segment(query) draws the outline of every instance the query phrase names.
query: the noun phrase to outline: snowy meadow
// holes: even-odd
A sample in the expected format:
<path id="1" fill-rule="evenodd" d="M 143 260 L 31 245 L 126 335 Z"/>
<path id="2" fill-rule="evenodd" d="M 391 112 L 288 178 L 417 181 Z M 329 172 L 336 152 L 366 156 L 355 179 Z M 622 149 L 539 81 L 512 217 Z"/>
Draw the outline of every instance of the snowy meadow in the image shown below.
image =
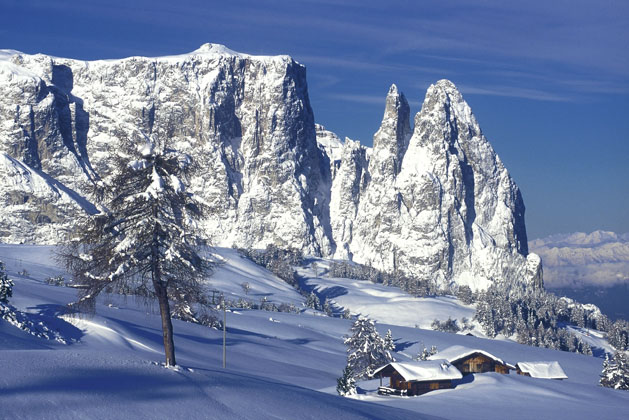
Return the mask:
<path id="1" fill-rule="evenodd" d="M 390 328 L 396 346 L 393 355 L 398 361 L 411 360 L 426 345 L 443 349 L 456 344 L 486 350 L 509 362 L 544 360 L 558 361 L 569 378 L 562 381 L 539 379 L 512 374 L 483 373 L 466 376 L 452 389 L 434 391 L 418 397 L 381 396 L 377 394 L 378 380 L 358 382 L 358 394 L 348 399 L 336 395 L 336 381 L 346 364 L 346 350 L 342 338 L 348 334 L 353 321 L 305 308 L 306 298 L 276 276 L 230 249 L 217 250 L 224 262 L 206 285 L 222 291 L 230 298 L 293 304 L 301 310 L 297 313 L 232 308 L 227 311 L 226 369 L 222 369 L 222 330 L 177 320 L 173 320 L 178 367 L 164 368 L 161 323 L 156 304 L 135 297 L 110 294 L 98 298 L 94 316 L 69 314 L 65 306 L 76 299 L 76 289 L 47 284 L 46 279 L 68 275 L 53 259 L 50 246 L 1 245 L 0 257 L 15 285 L 9 302 L 40 330 L 49 329 L 52 340 L 36 337 L 2 320 L 0 324 L 0 404 L 3 418 L 189 418 L 280 419 L 487 418 L 583 418 L 624 418 L 629 407 L 629 392 L 599 387 L 602 358 L 521 345 L 504 339 L 489 339 L 422 329 L 439 313 L 446 317 L 469 316 L 470 307 L 445 298 L 416 298 L 394 288 L 378 285 L 368 288 L 349 279 L 335 281 L 335 297 L 330 298 L 337 308 L 371 316 L 382 336 Z M 303 266 L 299 273 L 321 295 L 330 287 L 330 279 Z M 245 281 L 251 286 L 246 292 L 240 285 Z"/>

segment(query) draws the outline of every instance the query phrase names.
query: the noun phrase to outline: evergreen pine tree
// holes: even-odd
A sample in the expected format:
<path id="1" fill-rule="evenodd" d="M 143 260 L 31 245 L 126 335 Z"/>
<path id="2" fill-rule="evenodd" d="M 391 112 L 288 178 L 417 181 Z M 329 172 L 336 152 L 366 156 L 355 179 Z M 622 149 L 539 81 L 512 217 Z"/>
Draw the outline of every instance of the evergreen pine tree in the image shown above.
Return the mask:
<path id="1" fill-rule="evenodd" d="M 209 274 L 210 264 L 198 252 L 205 243 L 194 223 L 203 217 L 203 205 L 184 187 L 195 167 L 190 157 L 171 148 L 173 129 L 169 126 L 165 138 L 145 138 L 140 145 L 124 138 L 112 162 L 113 174 L 105 181 L 100 181 L 94 192 L 101 198 L 101 213 L 77 221 L 75 236 L 59 255 L 76 283 L 82 286 L 75 307 L 93 311 L 95 298 L 104 290 L 114 292 L 141 290 L 158 300 L 161 315 L 166 365 L 176 365 L 171 315 L 170 300 L 184 306 L 201 298 L 199 280 Z"/>
<path id="2" fill-rule="evenodd" d="M 415 360 L 419 360 L 423 361 L 428 360 L 429 357 L 436 354 L 438 351 L 436 346 L 432 345 L 430 349 L 428 349 L 422 344 L 423 348 L 418 354 L 415 358 Z"/>
<path id="3" fill-rule="evenodd" d="M 313 290 L 308 296 L 306 302 L 306 306 L 313 309 L 317 310 L 321 309 L 321 304 L 319 299 Z"/>
<path id="4" fill-rule="evenodd" d="M 607 355 L 603 364 L 603 369 L 601 375 L 600 384 L 605 387 L 622 390 L 629 390 L 629 359 L 624 352 L 616 351 L 611 361 Z"/>
<path id="5" fill-rule="evenodd" d="M 354 379 L 352 370 L 349 366 L 345 366 L 342 376 L 337 379 L 337 385 L 336 389 L 338 394 L 342 396 L 355 395 L 356 393 L 355 379 Z"/>
<path id="6" fill-rule="evenodd" d="M 342 316 L 342 318 L 345 319 L 351 319 L 351 313 L 349 309 L 347 308 L 343 311 Z"/>
<path id="7" fill-rule="evenodd" d="M 351 329 L 352 335 L 346 338 L 344 342 L 347 347 L 348 357 L 347 364 L 353 372 L 356 379 L 368 378 L 372 376 L 374 370 L 379 367 L 394 360 L 385 346 L 385 342 L 376 330 L 374 322 L 367 318 L 359 317 L 354 323 Z"/>
<path id="8" fill-rule="evenodd" d="M 385 349 L 391 352 L 395 350 L 395 345 L 394 341 L 392 337 L 392 334 L 390 329 L 388 329 L 386 335 L 385 333 L 384 342 Z"/>
<path id="9" fill-rule="evenodd" d="M 329 301 L 326 299 L 323 305 L 322 311 L 323 310 L 328 316 L 332 316 L 333 314 L 333 310 L 331 305 Z"/>
<path id="10" fill-rule="evenodd" d="M 5 272 L 5 268 L 4 263 L 0 260 L 0 304 L 4 304 L 8 303 L 8 299 L 12 296 L 12 289 L 14 285 L 13 280 L 9 279 Z"/>

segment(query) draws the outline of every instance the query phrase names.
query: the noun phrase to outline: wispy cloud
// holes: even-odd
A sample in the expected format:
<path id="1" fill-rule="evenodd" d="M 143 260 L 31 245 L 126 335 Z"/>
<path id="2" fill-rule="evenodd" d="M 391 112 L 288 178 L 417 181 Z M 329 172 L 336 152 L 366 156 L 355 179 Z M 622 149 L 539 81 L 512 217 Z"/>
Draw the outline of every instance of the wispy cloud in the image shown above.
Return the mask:
<path id="1" fill-rule="evenodd" d="M 478 95 L 497 96 L 528 99 L 541 101 L 564 102 L 574 102 L 576 99 L 572 97 L 541 90 L 515 87 L 509 86 L 474 86 L 460 85 L 459 88 L 462 93 L 468 95 Z"/>
<path id="2" fill-rule="evenodd" d="M 374 95 L 354 94 L 334 93 L 326 95 L 326 97 L 347 102 L 351 102 L 370 105 L 380 105 L 384 108 L 386 101 L 386 95 L 380 95 L 382 96 Z M 422 104 L 418 101 L 409 101 L 409 104 L 416 107 Z"/>
<path id="3" fill-rule="evenodd" d="M 303 64 L 310 65 L 314 64 L 324 66 L 358 70 L 365 71 L 385 71 L 392 72 L 409 71 L 421 73 L 444 74 L 452 73 L 451 71 L 441 68 L 425 66 L 407 65 L 403 64 L 375 62 L 376 61 L 365 61 L 361 59 L 341 58 L 337 58 L 329 56 L 303 55 L 297 55 L 296 59 Z"/>

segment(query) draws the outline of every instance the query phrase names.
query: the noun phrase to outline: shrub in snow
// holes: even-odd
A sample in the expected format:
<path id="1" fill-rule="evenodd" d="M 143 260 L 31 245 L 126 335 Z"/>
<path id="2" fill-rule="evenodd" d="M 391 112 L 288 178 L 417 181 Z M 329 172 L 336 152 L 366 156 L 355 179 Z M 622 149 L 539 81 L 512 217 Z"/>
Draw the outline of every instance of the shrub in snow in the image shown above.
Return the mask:
<path id="1" fill-rule="evenodd" d="M 65 278 L 61 275 L 57 275 L 59 276 L 49 277 L 44 281 L 48 284 L 56 286 L 64 286 L 65 284 Z"/>
<path id="2" fill-rule="evenodd" d="M 458 325 L 457 320 L 450 317 L 449 316 L 448 320 L 442 322 L 435 319 L 431 325 L 432 329 L 439 331 L 445 332 L 456 333 L 462 329 Z"/>
<path id="3" fill-rule="evenodd" d="M 348 351 L 347 366 L 352 370 L 355 379 L 371 378 L 375 369 L 394 360 L 386 346 L 385 340 L 380 336 L 375 327 L 374 321 L 360 316 L 354 323 L 351 328 L 352 335 L 347 337 L 344 341 Z"/>
<path id="4" fill-rule="evenodd" d="M 241 287 L 247 296 L 250 289 L 251 288 L 249 283 L 247 282 L 243 282 L 242 284 L 241 282 Z"/>
<path id="5" fill-rule="evenodd" d="M 607 355 L 603 363 L 603 368 L 600 381 L 601 386 L 623 390 L 629 390 L 629 359 L 626 353 L 618 351 L 614 353 L 614 354 L 612 359 L 610 361 Z"/>
<path id="6" fill-rule="evenodd" d="M 353 373 L 350 367 L 346 366 L 343 372 L 342 376 L 337 379 L 337 385 L 336 389 L 338 394 L 342 396 L 355 395 L 356 391 L 355 381 Z"/>
<path id="7" fill-rule="evenodd" d="M 427 349 L 424 345 L 423 349 L 418 354 L 415 359 L 416 360 L 421 360 L 423 361 L 428 360 L 429 357 L 435 355 L 438 351 L 437 347 L 433 345 L 430 349 Z"/>
<path id="8" fill-rule="evenodd" d="M 79 298 L 74 306 L 83 309 L 93 310 L 95 298 L 104 290 L 115 292 L 140 289 L 145 290 L 158 301 L 162 320 L 166 365 L 176 365 L 175 359 L 170 302 L 178 303 L 177 312 L 185 317 L 193 310 L 185 306 L 199 300 L 202 293 L 199 281 L 209 275 L 212 265 L 198 252 L 207 243 L 201 235 L 196 223 L 202 219 L 205 205 L 186 189 L 185 185 L 196 167 L 190 157 L 173 149 L 174 124 L 168 123 L 165 128 L 156 126 L 155 130 L 161 137 L 140 139 L 141 144 L 128 138 L 123 138 L 112 155 L 112 175 L 94 186 L 93 196 L 101 198 L 101 213 L 77 221 L 75 236 L 60 254 L 72 276 L 74 282 L 80 284 Z"/>
<path id="9" fill-rule="evenodd" d="M 5 272 L 4 262 L 0 261 L 0 303 L 8 303 L 8 299 L 12 296 L 12 289 L 14 285 L 11 279 L 9 279 Z"/>

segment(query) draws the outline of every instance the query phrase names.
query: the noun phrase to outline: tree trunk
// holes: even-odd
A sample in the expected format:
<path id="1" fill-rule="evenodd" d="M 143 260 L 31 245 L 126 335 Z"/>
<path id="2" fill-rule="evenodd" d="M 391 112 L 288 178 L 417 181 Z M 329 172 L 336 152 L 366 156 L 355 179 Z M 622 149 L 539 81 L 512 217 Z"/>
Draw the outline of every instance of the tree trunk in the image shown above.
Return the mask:
<path id="1" fill-rule="evenodd" d="M 176 366 L 174 341 L 173 336 L 173 327 L 172 325 L 170 308 L 167 293 L 167 288 L 159 282 L 155 281 L 154 286 L 159 304 L 162 323 L 163 338 L 166 360 L 166 366 Z"/>

